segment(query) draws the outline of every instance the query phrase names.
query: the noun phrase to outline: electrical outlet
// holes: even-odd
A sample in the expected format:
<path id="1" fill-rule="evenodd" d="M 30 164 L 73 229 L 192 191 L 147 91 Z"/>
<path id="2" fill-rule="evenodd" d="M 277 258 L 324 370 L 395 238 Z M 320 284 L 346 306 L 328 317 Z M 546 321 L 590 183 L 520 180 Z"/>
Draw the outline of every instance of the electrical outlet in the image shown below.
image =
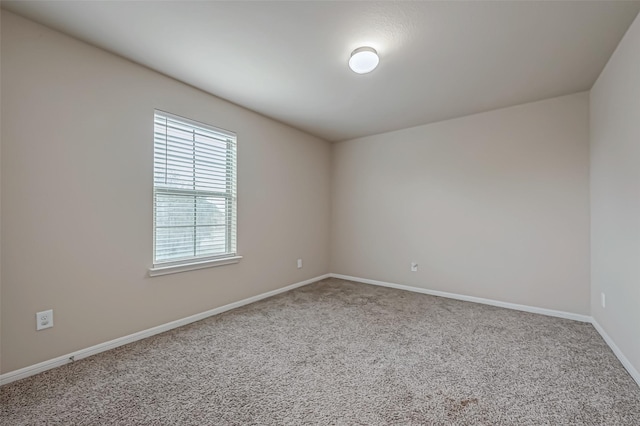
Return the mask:
<path id="1" fill-rule="evenodd" d="M 303 267 L 302 260 L 303 259 L 297 259 L 297 268 L 300 269 Z"/>
<path id="2" fill-rule="evenodd" d="M 412 262 L 411 265 L 411 272 L 417 272 L 418 270 L 418 264 L 414 262 Z"/>
<path id="3" fill-rule="evenodd" d="M 606 308 L 606 300 L 605 293 L 603 292 L 601 292 L 601 304 L 602 308 Z"/>
<path id="4" fill-rule="evenodd" d="M 53 327 L 53 310 L 49 310 L 36 313 L 36 330 L 40 330 L 48 328 Z"/>

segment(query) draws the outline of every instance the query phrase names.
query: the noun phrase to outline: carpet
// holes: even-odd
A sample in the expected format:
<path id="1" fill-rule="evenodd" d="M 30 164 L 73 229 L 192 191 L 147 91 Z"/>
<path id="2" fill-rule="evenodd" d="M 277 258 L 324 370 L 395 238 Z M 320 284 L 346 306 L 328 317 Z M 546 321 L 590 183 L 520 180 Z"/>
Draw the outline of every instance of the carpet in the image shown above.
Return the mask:
<path id="1" fill-rule="evenodd" d="M 264 300 L 0 387 L 1 425 L 280 425 L 321 424 L 330 425 L 579 425 L 640 425 L 640 389 L 590 324 L 335 279 L 328 279 Z"/>

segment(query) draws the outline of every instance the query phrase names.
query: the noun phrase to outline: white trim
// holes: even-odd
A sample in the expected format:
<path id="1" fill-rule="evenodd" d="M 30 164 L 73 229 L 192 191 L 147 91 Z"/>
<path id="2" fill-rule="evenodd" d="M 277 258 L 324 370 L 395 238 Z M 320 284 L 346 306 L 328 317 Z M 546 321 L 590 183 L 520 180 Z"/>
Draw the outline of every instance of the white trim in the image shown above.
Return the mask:
<path id="1" fill-rule="evenodd" d="M 287 286 L 232 303 L 197 314 L 144 330 L 93 346 L 42 362 L 0 375 L 0 386 L 18 380 L 55 368 L 74 361 L 78 360 L 127 344 L 185 325 L 267 298 L 316 282 L 329 277 L 329 273 Z"/>
<path id="2" fill-rule="evenodd" d="M 336 278 L 369 284 L 399 289 L 419 293 L 459 300 L 489 305 L 510 309 L 551 316 L 584 322 L 591 322 L 592 318 L 590 316 L 567 312 L 506 302 L 445 292 L 398 284 L 350 276 L 339 274 L 331 273 L 330 276 Z"/>
<path id="3" fill-rule="evenodd" d="M 150 277 L 165 275 L 188 271 L 201 269 L 220 266 L 231 264 L 239 263 L 243 256 L 234 256 L 232 257 L 228 257 L 217 259 L 211 259 L 197 262 L 178 264 L 163 266 L 154 266 L 149 269 L 148 273 Z"/>
<path id="4" fill-rule="evenodd" d="M 339 274 L 330 273 L 303 281 L 229 304 L 217 308 L 122 337 L 87 348 L 83 349 L 49 360 L 0 375 L 0 386 L 55 368 L 74 361 L 78 360 L 130 343 L 228 311 L 270 297 L 331 277 L 425 294 L 478 303 L 579 321 L 591 323 L 635 381 L 640 387 L 640 374 L 595 319 L 589 316 L 499 301 L 432 290 Z"/>
<path id="5" fill-rule="evenodd" d="M 640 386 L 640 371 L 639 373 L 614 342 L 612 338 L 608 335 L 596 320 L 595 318 L 592 318 L 592 324 L 613 352 L 624 367 L 639 386 Z"/>

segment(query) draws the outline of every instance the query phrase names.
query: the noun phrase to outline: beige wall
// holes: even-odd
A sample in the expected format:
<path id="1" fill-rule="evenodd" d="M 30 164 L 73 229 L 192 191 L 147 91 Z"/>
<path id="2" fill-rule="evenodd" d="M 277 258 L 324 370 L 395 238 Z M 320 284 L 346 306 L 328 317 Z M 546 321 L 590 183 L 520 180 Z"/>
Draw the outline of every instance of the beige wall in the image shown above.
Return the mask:
<path id="1" fill-rule="evenodd" d="M 333 149 L 331 270 L 335 273 L 490 299 L 589 315 L 589 194 L 588 93 L 571 95 L 335 144 Z M 412 260 L 419 264 L 419 272 L 409 272 Z"/>
<path id="2" fill-rule="evenodd" d="M 2 292 L 1 369 L 4 373 L 48 359 L 329 272 L 330 144 L 214 97 L 108 53 L 3 11 L 1 80 L 2 100 L 2 212 Z M 240 264 L 151 278 L 146 275 L 152 260 L 152 124 L 154 107 L 237 132 L 239 157 L 238 248 L 244 258 Z M 35 332 L 35 311 L 53 308 L 55 328 Z M 304 258 L 304 269 L 295 268 L 298 257 Z"/>
<path id="3" fill-rule="evenodd" d="M 591 106 L 590 126 L 591 138 L 591 237 L 592 241 L 591 264 L 592 277 L 591 308 L 593 317 L 603 328 L 633 365 L 636 371 L 640 371 L 640 18 L 636 18 L 592 89 L 590 96 Z M 600 301 L 600 292 L 606 293 L 606 308 L 602 308 Z"/>

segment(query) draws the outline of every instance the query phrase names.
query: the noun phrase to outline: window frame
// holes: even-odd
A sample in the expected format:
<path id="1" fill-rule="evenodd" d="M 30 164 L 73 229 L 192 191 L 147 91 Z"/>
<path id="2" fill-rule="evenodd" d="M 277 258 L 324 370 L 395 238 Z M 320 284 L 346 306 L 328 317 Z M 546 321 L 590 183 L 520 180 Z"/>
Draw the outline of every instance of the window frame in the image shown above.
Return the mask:
<path id="1" fill-rule="evenodd" d="M 152 252 L 152 265 L 149 269 L 149 276 L 155 276 L 238 263 L 243 257 L 238 255 L 237 236 L 237 134 L 233 132 L 204 123 L 164 111 L 155 108 L 153 118 L 153 181 L 152 206 L 153 212 L 152 229 L 153 233 Z M 158 118 L 170 120 L 191 129 L 195 135 L 199 129 L 209 132 L 226 140 L 228 145 L 225 151 L 226 157 L 225 178 L 227 189 L 223 192 L 207 189 L 196 189 L 196 141 L 194 136 L 193 148 L 194 176 L 194 189 L 159 187 L 156 180 L 156 160 L 157 148 L 155 127 Z M 192 197 L 194 201 L 194 256 L 164 260 L 157 260 L 157 228 L 156 224 L 157 206 L 157 194 Z M 197 226 L 197 203 L 198 197 L 208 197 L 224 199 L 225 211 L 225 247 L 226 253 L 213 255 L 196 256 L 197 239 L 195 230 Z"/>

